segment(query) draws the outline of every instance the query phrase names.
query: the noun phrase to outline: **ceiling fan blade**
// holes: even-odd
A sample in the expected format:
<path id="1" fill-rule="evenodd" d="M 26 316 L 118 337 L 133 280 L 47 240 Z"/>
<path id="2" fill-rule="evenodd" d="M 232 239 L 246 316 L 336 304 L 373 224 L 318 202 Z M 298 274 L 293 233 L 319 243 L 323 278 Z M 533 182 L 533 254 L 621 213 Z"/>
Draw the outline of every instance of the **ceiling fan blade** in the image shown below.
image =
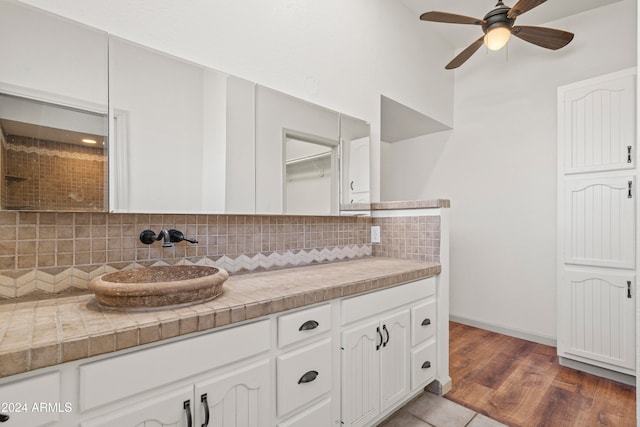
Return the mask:
<path id="1" fill-rule="evenodd" d="M 482 19 L 479 19 L 471 17 L 443 12 L 434 11 L 423 13 L 419 18 L 424 21 L 461 24 L 467 24 L 482 25 L 486 22 Z"/>
<path id="2" fill-rule="evenodd" d="M 445 67 L 445 69 L 454 69 L 460 66 L 470 58 L 482 45 L 484 41 L 484 35 L 470 45 L 458 55 L 449 63 Z"/>
<path id="3" fill-rule="evenodd" d="M 519 0 L 509 11 L 507 15 L 509 19 L 513 19 L 522 14 L 538 6 L 547 0 Z"/>
<path id="4" fill-rule="evenodd" d="M 573 38 L 575 34 L 566 31 L 543 27 L 527 26 L 514 26 L 512 29 L 512 34 L 521 39 L 531 43 L 548 49 L 557 50 L 567 45 Z"/>

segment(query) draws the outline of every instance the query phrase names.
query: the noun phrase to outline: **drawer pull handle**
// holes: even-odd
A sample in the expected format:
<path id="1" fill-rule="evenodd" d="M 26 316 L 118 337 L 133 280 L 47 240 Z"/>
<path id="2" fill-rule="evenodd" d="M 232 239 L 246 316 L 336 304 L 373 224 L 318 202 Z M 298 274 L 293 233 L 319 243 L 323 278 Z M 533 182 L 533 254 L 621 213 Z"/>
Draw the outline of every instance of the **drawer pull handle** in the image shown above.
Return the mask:
<path id="1" fill-rule="evenodd" d="M 425 361 L 422 365 L 421 369 L 427 369 L 431 367 L 431 365 L 430 361 Z"/>
<path id="2" fill-rule="evenodd" d="M 9 420 L 9 415 L 3 414 L 0 413 L 0 423 L 3 423 Z"/>
<path id="3" fill-rule="evenodd" d="M 299 379 L 298 384 L 307 383 L 314 381 L 317 377 L 318 376 L 318 372 L 313 370 L 307 372 Z"/>
<path id="4" fill-rule="evenodd" d="M 431 324 L 431 320 L 428 318 L 427 318 L 423 320 L 421 324 L 423 326 L 427 326 Z"/>
<path id="5" fill-rule="evenodd" d="M 383 330 L 386 334 L 386 339 L 383 344 L 383 347 L 386 347 L 387 343 L 388 344 L 390 337 L 389 331 L 388 330 L 385 323 L 385 325 L 383 325 Z"/>
<path id="6" fill-rule="evenodd" d="M 379 336 L 380 340 L 380 344 L 377 344 L 376 342 L 376 351 L 380 349 L 384 340 L 379 326 L 377 328 L 377 335 Z"/>
<path id="7" fill-rule="evenodd" d="M 209 423 L 210 416 L 207 398 L 207 393 L 205 393 L 201 395 L 201 401 L 203 405 L 204 409 L 205 417 L 204 422 L 201 427 L 207 427 Z"/>
<path id="8" fill-rule="evenodd" d="M 185 409 L 187 420 L 187 427 L 192 427 L 192 419 L 190 405 L 190 400 L 186 400 L 188 401 L 184 401 L 183 406 L 184 411 Z"/>
<path id="9" fill-rule="evenodd" d="M 305 322 L 300 326 L 299 331 L 312 330 L 318 327 L 319 325 L 319 323 L 317 321 L 313 320 L 309 320 Z"/>

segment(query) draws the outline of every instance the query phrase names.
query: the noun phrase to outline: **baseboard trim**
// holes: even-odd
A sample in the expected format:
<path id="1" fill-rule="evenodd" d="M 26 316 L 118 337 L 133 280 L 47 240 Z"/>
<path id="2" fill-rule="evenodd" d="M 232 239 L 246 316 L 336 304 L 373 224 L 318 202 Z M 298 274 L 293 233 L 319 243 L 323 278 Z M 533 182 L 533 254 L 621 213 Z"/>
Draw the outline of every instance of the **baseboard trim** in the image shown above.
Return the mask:
<path id="1" fill-rule="evenodd" d="M 554 347 L 557 347 L 557 340 L 554 338 L 540 335 L 527 331 L 511 328 L 509 328 L 499 325 L 454 315 L 450 314 L 449 319 L 454 322 L 491 331 L 505 335 Z"/>
<path id="2" fill-rule="evenodd" d="M 560 365 L 577 370 L 601 377 L 625 384 L 631 386 L 636 386 L 636 377 L 634 376 L 614 371 L 604 368 L 577 361 L 563 357 L 559 357 L 559 361 Z"/>

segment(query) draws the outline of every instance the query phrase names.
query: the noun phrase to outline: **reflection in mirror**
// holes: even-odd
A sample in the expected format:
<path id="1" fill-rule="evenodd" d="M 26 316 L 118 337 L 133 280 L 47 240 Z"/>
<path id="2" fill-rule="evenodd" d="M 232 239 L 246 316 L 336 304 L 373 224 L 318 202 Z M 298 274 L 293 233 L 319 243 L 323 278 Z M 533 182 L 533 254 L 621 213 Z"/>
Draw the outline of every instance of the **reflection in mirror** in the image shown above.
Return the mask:
<path id="1" fill-rule="evenodd" d="M 337 144 L 332 141 L 323 141 L 308 139 L 303 136 L 287 133 L 285 137 L 285 153 L 286 157 L 285 168 L 286 183 L 285 200 L 285 214 L 295 214 L 330 215 L 337 199 L 337 174 L 333 173 L 337 159 Z"/>
<path id="2" fill-rule="evenodd" d="M 287 171 L 294 171 L 286 166 L 286 161 L 301 156 L 289 155 L 286 142 L 289 137 L 324 147 L 339 146 L 339 116 L 337 112 L 259 85 L 256 89 L 255 137 L 256 197 L 256 214 L 276 214 L 300 212 L 301 206 L 309 203 L 301 199 L 297 201 L 287 199 L 300 192 L 293 189 L 310 183 L 298 180 L 288 185 Z M 312 210 L 310 205 L 305 210 L 304 214 L 337 214 L 339 206 L 338 169 L 335 159 L 331 166 L 331 204 L 322 203 L 321 211 Z M 306 194 L 305 200 L 316 196 L 312 194 Z M 304 165 L 299 165 L 295 169 L 297 170 Z M 307 167 L 314 167 L 311 162 Z M 286 195 L 291 190 L 291 195 Z"/>
<path id="3" fill-rule="evenodd" d="M 342 156 L 342 161 L 341 204 L 345 205 L 370 202 L 370 125 L 365 121 L 344 115 L 340 116 L 340 136 Z"/>
<path id="4" fill-rule="evenodd" d="M 136 212 L 191 213 L 203 211 L 203 191 L 208 190 L 210 204 L 207 209 L 214 212 L 224 212 L 224 185 L 225 157 L 224 152 L 226 91 L 226 75 L 206 68 L 118 38 L 110 36 L 109 88 L 111 108 L 114 115 L 114 135 L 112 139 L 115 162 L 112 174 L 114 193 L 112 197 L 112 209 L 117 212 Z M 206 175 L 209 186 L 203 189 L 203 180 Z"/>
<path id="5" fill-rule="evenodd" d="M 11 210 L 99 211 L 105 211 L 107 201 L 107 137 L 108 121 L 106 115 L 0 93 L 0 168 L 3 178 L 0 184 L 0 204 L 2 209 Z"/>

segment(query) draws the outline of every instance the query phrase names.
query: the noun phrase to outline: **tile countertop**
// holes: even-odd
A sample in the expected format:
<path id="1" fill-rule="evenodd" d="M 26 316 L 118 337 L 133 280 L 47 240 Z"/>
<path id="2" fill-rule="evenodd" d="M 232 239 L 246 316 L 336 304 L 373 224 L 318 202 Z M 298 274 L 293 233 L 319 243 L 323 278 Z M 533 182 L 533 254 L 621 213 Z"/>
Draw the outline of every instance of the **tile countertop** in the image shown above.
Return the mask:
<path id="1" fill-rule="evenodd" d="M 360 259 L 253 273 L 232 275 L 225 283 L 223 295 L 211 301 L 185 307 L 137 312 L 119 312 L 100 309 L 95 303 L 93 294 L 4 304 L 0 306 L 0 378 L 62 363 L 112 352 L 271 314 L 312 304 L 392 286 L 440 274 L 441 264 L 374 257 Z"/>

